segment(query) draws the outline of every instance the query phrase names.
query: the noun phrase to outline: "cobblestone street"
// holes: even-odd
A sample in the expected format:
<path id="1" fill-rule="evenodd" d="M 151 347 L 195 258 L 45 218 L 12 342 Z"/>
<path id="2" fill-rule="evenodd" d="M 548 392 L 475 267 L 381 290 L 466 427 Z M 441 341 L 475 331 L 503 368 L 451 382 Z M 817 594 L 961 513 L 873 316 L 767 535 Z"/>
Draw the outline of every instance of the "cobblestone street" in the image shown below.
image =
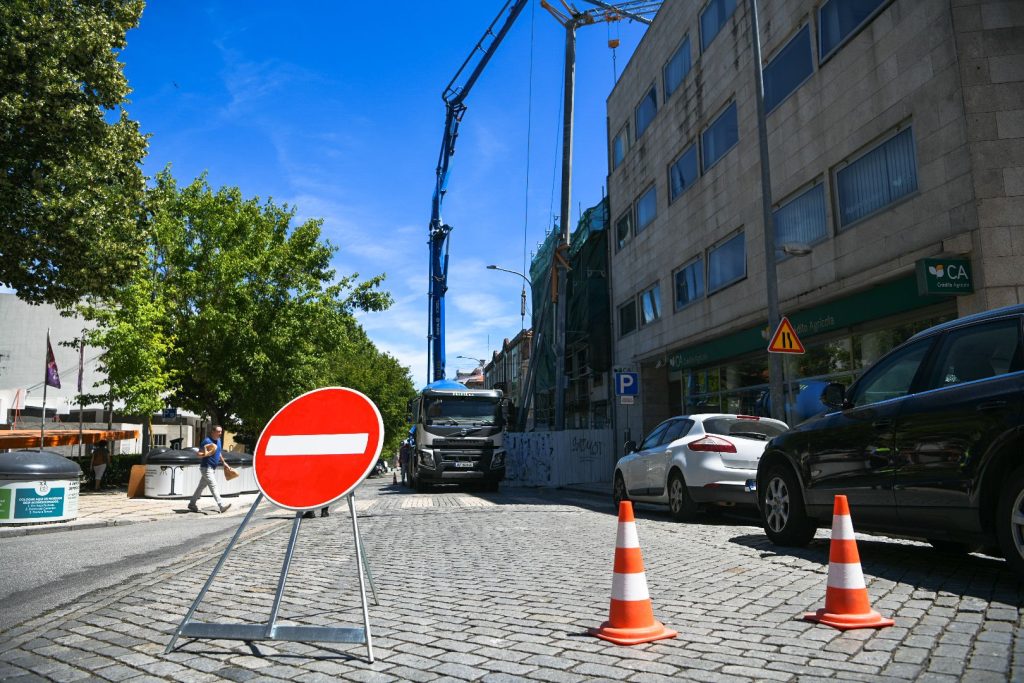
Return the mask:
<path id="1" fill-rule="evenodd" d="M 1021 638 L 1021 584 L 998 560 L 979 555 L 956 558 L 939 555 L 924 544 L 859 535 L 859 547 L 874 609 L 897 620 L 895 628 L 843 632 L 797 620 L 802 613 L 823 606 L 828 557 L 828 531 L 806 550 L 775 549 L 751 521 L 731 516 L 707 516 L 702 524 L 676 524 L 663 511 L 640 506 L 637 523 L 656 618 L 680 632 L 677 639 L 630 647 L 615 646 L 585 634 L 607 617 L 616 525 L 609 500 L 579 492 L 510 489 L 494 495 L 443 491 L 419 495 L 378 480 L 365 483 L 359 491 L 360 528 L 381 601 L 370 609 L 376 663 L 367 664 L 363 645 L 180 639 L 172 654 L 162 651 L 229 540 L 195 550 L 139 581 L 90 595 L 0 633 L 0 678 L 12 680 L 211 681 L 533 680 L 559 682 L 590 680 L 860 680 L 998 681 L 1024 678 L 1024 642 Z M 362 626 L 348 509 L 340 504 L 328 519 L 303 520 L 279 622 L 323 626 Z M 291 525 L 291 513 L 278 511 L 275 522 L 243 536 L 195 617 L 197 621 L 255 623 L 267 621 Z"/>

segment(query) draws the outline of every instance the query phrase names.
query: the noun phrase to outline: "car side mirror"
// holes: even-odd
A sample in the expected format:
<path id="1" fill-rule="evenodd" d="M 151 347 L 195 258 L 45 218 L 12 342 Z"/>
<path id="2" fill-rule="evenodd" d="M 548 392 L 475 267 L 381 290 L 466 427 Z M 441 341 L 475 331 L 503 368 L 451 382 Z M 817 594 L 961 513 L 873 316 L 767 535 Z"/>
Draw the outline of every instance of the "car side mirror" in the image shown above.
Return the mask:
<path id="1" fill-rule="evenodd" d="M 846 390 L 844 385 L 839 383 L 829 383 L 823 390 L 821 396 L 821 402 L 827 407 L 833 410 L 842 410 L 846 405 Z"/>
<path id="2" fill-rule="evenodd" d="M 624 445 L 624 451 L 626 455 L 636 452 L 639 450 L 637 445 L 635 441 L 631 440 L 627 440 Z"/>

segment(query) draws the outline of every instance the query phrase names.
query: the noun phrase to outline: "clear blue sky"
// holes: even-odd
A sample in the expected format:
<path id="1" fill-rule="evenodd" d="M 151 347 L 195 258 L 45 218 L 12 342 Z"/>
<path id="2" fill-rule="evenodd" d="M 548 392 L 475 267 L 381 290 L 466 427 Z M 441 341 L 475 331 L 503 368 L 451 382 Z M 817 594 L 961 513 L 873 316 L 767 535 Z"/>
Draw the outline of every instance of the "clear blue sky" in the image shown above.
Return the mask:
<path id="1" fill-rule="evenodd" d="M 206 170 L 212 186 L 235 185 L 245 194 L 296 206 L 299 218 L 323 217 L 325 236 L 339 248 L 333 263 L 340 274 L 359 273 L 363 278 L 386 272 L 385 286 L 396 299 L 390 311 L 359 316 L 374 342 L 410 367 L 417 386 L 427 380 L 427 225 L 444 115 L 441 92 L 502 5 L 500 0 L 390 3 L 150 2 L 122 55 L 131 88 L 129 113 L 151 137 L 145 171 L 151 176 L 169 163 L 177 180 L 185 184 Z M 527 7 L 470 95 L 455 154 L 442 218 L 453 226 L 447 317 L 448 375 L 476 364 L 457 355 L 490 359 L 491 351 L 520 330 L 519 277 L 484 269 L 489 263 L 524 271 L 524 228 L 527 260 L 551 225 L 558 197 L 564 29 L 538 4 Z M 602 197 L 606 174 L 606 100 L 615 79 L 608 35 L 622 39 L 615 56 L 620 74 L 643 32 L 641 24 L 591 25 L 578 30 L 577 97 L 572 220 Z M 527 203 L 527 132 L 530 127 L 529 191 Z"/>

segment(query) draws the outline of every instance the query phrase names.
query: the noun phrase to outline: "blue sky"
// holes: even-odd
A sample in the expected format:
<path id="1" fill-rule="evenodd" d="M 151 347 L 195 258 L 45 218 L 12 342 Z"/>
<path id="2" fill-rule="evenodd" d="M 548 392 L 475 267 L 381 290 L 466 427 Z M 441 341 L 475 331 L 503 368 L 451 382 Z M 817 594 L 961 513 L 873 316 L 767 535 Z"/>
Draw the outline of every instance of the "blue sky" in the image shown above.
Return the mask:
<path id="1" fill-rule="evenodd" d="M 375 343 L 410 367 L 417 386 L 427 380 L 427 224 L 444 116 L 440 93 L 503 4 L 498 0 L 381 3 L 153 2 L 146 7 L 139 27 L 129 33 L 122 59 L 132 90 L 128 112 L 151 137 L 145 172 L 151 176 L 169 163 L 178 182 L 187 183 L 206 170 L 212 186 L 235 185 L 245 194 L 296 206 L 299 218 L 324 218 L 324 235 L 339 249 L 333 262 L 339 274 L 359 273 L 363 278 L 383 273 L 396 304 L 387 312 L 361 315 L 359 319 Z M 550 228 L 552 210 L 557 214 L 564 29 L 538 4 L 527 7 L 468 98 L 442 215 L 453 227 L 446 328 L 448 375 L 476 364 L 457 355 L 485 358 L 520 330 L 519 277 L 484 269 L 489 263 L 524 271 L 524 229 L 527 259 Z M 605 100 L 615 81 L 609 35 L 622 41 L 614 56 L 620 74 L 644 30 L 639 23 L 583 26 L 577 33 L 576 127 L 572 218 L 601 199 L 607 173 Z M 530 137 L 529 189 L 527 194 L 527 141 Z"/>

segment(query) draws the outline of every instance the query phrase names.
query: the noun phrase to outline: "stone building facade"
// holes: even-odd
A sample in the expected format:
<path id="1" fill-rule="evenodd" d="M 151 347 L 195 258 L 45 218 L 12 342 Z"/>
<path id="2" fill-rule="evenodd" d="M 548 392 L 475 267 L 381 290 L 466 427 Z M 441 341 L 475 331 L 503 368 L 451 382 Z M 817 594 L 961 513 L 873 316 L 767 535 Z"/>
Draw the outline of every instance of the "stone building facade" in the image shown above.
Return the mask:
<path id="1" fill-rule="evenodd" d="M 793 423 L 805 416 L 797 407 L 800 393 L 828 380 L 849 381 L 884 352 L 914 332 L 939 321 L 1024 300 L 1024 3 L 1003 1 L 843 0 L 758 0 L 780 309 L 794 323 L 808 354 L 786 358 L 787 416 Z M 615 367 L 641 371 L 640 410 L 630 410 L 632 432 L 648 429 L 669 415 L 700 410 L 762 412 L 768 381 L 765 253 L 750 16 L 746 0 L 711 0 L 701 3 L 665 2 L 608 99 L 610 240 Z M 918 282 L 928 271 L 965 276 L 956 295 L 938 294 Z M 809 256 L 788 256 L 780 246 L 810 248 Z M 618 433 L 626 428 L 619 410 Z"/>

